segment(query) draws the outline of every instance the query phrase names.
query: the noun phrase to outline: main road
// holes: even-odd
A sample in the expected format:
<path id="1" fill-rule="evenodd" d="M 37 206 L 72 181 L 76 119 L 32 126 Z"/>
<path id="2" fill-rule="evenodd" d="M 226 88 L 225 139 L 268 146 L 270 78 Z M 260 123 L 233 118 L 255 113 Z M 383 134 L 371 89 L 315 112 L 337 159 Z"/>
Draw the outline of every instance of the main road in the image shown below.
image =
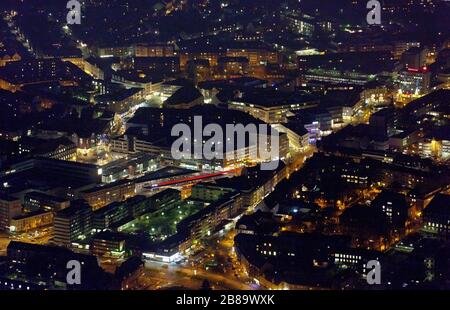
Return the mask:
<path id="1" fill-rule="evenodd" d="M 156 262 L 146 262 L 144 275 L 142 276 L 140 280 L 148 284 L 148 289 L 155 289 L 167 287 L 180 286 L 196 289 L 199 289 L 204 280 L 208 280 L 213 289 L 247 290 L 254 289 L 250 284 L 244 282 L 240 279 L 236 278 L 232 273 L 221 274 L 209 271 L 199 266 L 194 267 L 172 264 L 166 265 Z"/>

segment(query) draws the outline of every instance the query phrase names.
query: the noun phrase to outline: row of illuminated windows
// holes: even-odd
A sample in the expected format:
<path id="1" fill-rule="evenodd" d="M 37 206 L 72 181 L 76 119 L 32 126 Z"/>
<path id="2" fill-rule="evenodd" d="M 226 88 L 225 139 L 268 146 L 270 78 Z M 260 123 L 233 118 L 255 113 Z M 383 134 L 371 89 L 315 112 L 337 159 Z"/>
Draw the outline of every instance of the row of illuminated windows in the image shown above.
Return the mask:
<path id="1" fill-rule="evenodd" d="M 355 259 L 361 259 L 362 257 L 360 256 L 348 254 L 341 254 L 337 253 L 333 255 L 337 258 L 341 257 L 339 258 Z"/>

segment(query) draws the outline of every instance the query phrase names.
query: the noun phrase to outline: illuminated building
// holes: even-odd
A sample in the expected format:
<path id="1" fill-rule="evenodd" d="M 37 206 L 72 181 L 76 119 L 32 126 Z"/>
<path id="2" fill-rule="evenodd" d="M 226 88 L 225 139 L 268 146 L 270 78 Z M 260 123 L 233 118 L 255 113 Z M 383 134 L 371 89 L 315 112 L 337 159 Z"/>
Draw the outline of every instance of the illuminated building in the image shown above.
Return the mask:
<path id="1" fill-rule="evenodd" d="M 350 184 L 363 188 L 367 187 L 369 184 L 369 174 L 368 169 L 364 169 L 358 165 L 354 165 L 350 164 L 349 165 L 345 165 L 341 170 L 341 179 Z"/>
<path id="2" fill-rule="evenodd" d="M 191 198 L 191 199 L 204 201 L 209 202 L 216 201 L 223 197 L 224 196 L 234 191 L 231 189 L 220 186 L 214 186 L 213 184 L 201 183 L 198 184 L 192 187 Z"/>
<path id="3" fill-rule="evenodd" d="M 245 214 L 240 217 L 236 223 L 235 227 L 237 234 L 243 233 L 248 234 L 255 234 L 272 235 L 274 236 L 278 234 L 281 228 L 281 226 L 274 217 L 274 214 L 270 212 L 264 212 L 258 209 L 255 213 L 249 214 Z M 289 216 L 285 216 L 284 219 L 288 220 Z"/>
<path id="4" fill-rule="evenodd" d="M 277 170 L 271 171 L 260 171 L 258 166 L 251 168 L 245 168 L 241 176 L 240 176 L 229 179 L 220 179 L 216 180 L 217 185 L 227 188 L 231 188 L 241 193 L 243 201 L 243 205 L 246 207 L 252 207 L 257 205 L 268 195 L 272 192 L 276 185 L 286 177 L 286 167 L 281 161 Z"/>
<path id="5" fill-rule="evenodd" d="M 139 176 L 148 172 L 154 171 L 159 168 L 159 158 L 155 155 L 153 156 L 149 154 L 145 153 L 137 153 L 132 155 L 128 155 L 127 157 L 112 161 L 101 167 L 102 171 L 102 183 L 111 183 L 123 179 L 130 177 L 134 177 Z"/>
<path id="6" fill-rule="evenodd" d="M 429 205 L 425 209 L 423 212 L 423 231 L 429 234 L 445 239 L 449 239 L 450 235 L 450 196 L 442 194 L 437 194 L 431 201 Z"/>
<path id="7" fill-rule="evenodd" d="M 244 75 L 246 71 L 247 73 L 249 61 L 247 58 L 243 57 L 223 57 L 219 59 L 219 67 L 222 73 L 223 71 L 225 76 L 239 76 Z"/>
<path id="8" fill-rule="evenodd" d="M 132 56 L 135 54 L 135 50 L 133 46 L 105 46 L 103 47 L 98 47 L 96 50 L 96 55 L 101 58 L 121 57 L 125 57 Z"/>
<path id="9" fill-rule="evenodd" d="M 139 257 L 133 256 L 135 257 L 131 257 L 120 265 L 115 272 L 115 277 L 120 283 L 120 289 L 123 290 L 134 289 L 139 286 L 139 278 L 144 275 L 145 263 Z"/>
<path id="10" fill-rule="evenodd" d="M 67 208 L 57 212 L 54 217 L 53 227 L 54 237 L 54 242 L 59 245 L 70 247 L 77 241 L 91 234 L 92 230 L 92 209 L 85 201 L 75 201 Z"/>
<path id="11" fill-rule="evenodd" d="M 352 248 L 337 250 L 330 254 L 331 260 L 334 264 L 340 268 L 345 269 L 351 269 L 357 271 L 361 276 L 365 276 L 367 271 L 366 265 L 368 261 L 373 260 L 380 260 L 381 256 L 381 252 L 360 248 L 356 249 Z"/>
<path id="12" fill-rule="evenodd" d="M 363 77 L 354 76 L 350 76 L 347 74 L 343 74 L 333 71 L 320 71 L 312 70 L 309 72 L 301 75 L 303 79 L 309 80 L 313 80 L 323 82 L 338 84 L 347 84 L 362 85 L 366 84 L 369 80 Z"/>
<path id="13" fill-rule="evenodd" d="M 228 48 L 226 52 L 226 57 L 233 57 L 244 58 L 248 59 L 249 66 L 252 67 L 258 66 L 262 64 L 278 64 L 281 60 L 281 56 L 276 52 L 265 49 L 259 48 L 247 48 Z"/>
<path id="14" fill-rule="evenodd" d="M 338 48 L 338 52 L 389 52 L 393 52 L 394 48 L 394 46 L 390 44 L 375 43 L 369 40 L 366 41 L 358 42 L 352 43 L 354 42 L 339 42 Z"/>
<path id="15" fill-rule="evenodd" d="M 167 81 L 161 84 L 161 89 L 159 94 L 158 91 L 155 95 L 160 97 L 162 102 L 163 102 L 172 96 L 179 90 L 184 87 L 191 86 L 193 86 L 192 83 L 186 80 L 180 79 L 175 80 Z"/>
<path id="16" fill-rule="evenodd" d="M 331 262 L 334 264 L 334 258 L 330 255 L 344 251 L 349 251 L 350 243 L 349 237 L 337 235 L 328 236 L 313 234 L 299 234 L 295 233 L 287 234 L 281 234 L 277 236 L 246 234 L 242 233 L 237 235 L 234 239 L 235 248 L 238 259 L 248 273 L 250 277 L 254 278 L 267 280 L 273 285 L 282 282 L 288 283 L 287 287 L 293 287 L 301 285 L 310 286 L 326 286 L 327 278 L 325 271 Z M 266 272 L 264 268 L 270 264 L 272 272 Z M 308 277 L 304 276 L 307 273 Z"/>
<path id="17" fill-rule="evenodd" d="M 185 86 L 178 89 L 175 93 L 162 103 L 165 108 L 189 109 L 197 105 L 200 105 L 204 103 L 204 98 L 198 89 L 192 86 Z"/>
<path id="18" fill-rule="evenodd" d="M 131 216 L 131 209 L 126 203 L 122 202 L 114 202 L 104 207 L 99 209 L 93 212 L 93 228 L 97 231 L 101 231 L 108 228 L 117 223 Z"/>
<path id="19" fill-rule="evenodd" d="M 363 102 L 371 106 L 383 106 L 390 103 L 390 101 L 392 97 L 390 94 L 390 90 L 387 86 L 383 85 L 379 85 L 375 84 L 372 86 L 369 84 L 364 87 L 364 89 L 361 94 L 361 98 Z"/>
<path id="20" fill-rule="evenodd" d="M 82 182 L 100 182 L 102 174 L 100 168 L 96 165 L 80 163 L 69 161 L 52 159 L 44 158 L 38 158 L 34 159 L 31 159 L 29 168 L 37 170 L 49 175 L 62 178 L 65 178 Z"/>
<path id="21" fill-rule="evenodd" d="M 278 124 L 272 125 L 275 129 L 282 133 L 286 133 L 289 143 L 289 149 L 299 150 L 303 149 L 309 145 L 309 138 L 310 136 L 308 131 L 303 124 L 300 124 L 296 122 L 289 122 L 284 124 Z"/>
<path id="22" fill-rule="evenodd" d="M 412 144 L 418 142 L 419 139 L 419 135 L 420 131 L 418 130 L 406 130 L 389 137 L 389 145 L 391 149 L 399 151 L 403 151 L 404 150 Z"/>
<path id="23" fill-rule="evenodd" d="M 40 192 L 33 191 L 25 194 L 24 199 L 24 209 L 28 212 L 38 211 L 38 209 L 42 209 L 55 212 L 64 209 L 70 205 L 69 200 L 61 198 Z"/>
<path id="24" fill-rule="evenodd" d="M 128 227 L 132 221 L 147 213 L 162 209 L 163 210 L 171 207 L 180 202 L 181 199 L 180 192 L 176 190 L 168 188 L 150 197 L 140 196 L 135 196 L 122 202 L 114 202 L 93 212 L 93 227 L 97 232 L 115 228 L 119 226 L 118 231 L 123 230 L 123 227 Z"/>
<path id="25" fill-rule="evenodd" d="M 103 207 L 113 202 L 119 201 L 123 201 L 127 199 L 136 195 L 134 182 L 126 179 L 103 185 L 94 187 L 90 189 L 84 190 L 79 193 L 80 198 L 84 199 L 93 209 L 94 211 Z"/>
<path id="26" fill-rule="evenodd" d="M 331 114 L 332 122 L 332 128 L 340 128 L 346 124 L 350 123 L 355 115 L 359 109 L 361 109 L 364 103 L 364 99 L 365 94 L 359 89 L 355 87 L 350 86 L 349 89 L 345 89 L 345 87 L 342 89 L 334 89 L 331 87 L 326 88 L 324 96 L 321 97 L 320 102 L 320 107 L 327 110 Z"/>
<path id="27" fill-rule="evenodd" d="M 294 116 L 288 121 L 293 122 L 298 122 L 305 125 L 304 126 L 308 131 L 310 135 L 309 137 L 310 141 L 314 141 L 316 139 L 320 139 L 320 137 L 330 134 L 334 123 L 332 115 L 327 109 L 319 107 L 314 107 L 304 110 L 296 111 Z M 316 133 L 316 129 L 318 129 L 317 133 L 318 137 L 313 135 Z"/>
<path id="28" fill-rule="evenodd" d="M 196 85 L 200 82 L 204 81 L 209 80 L 211 79 L 211 75 L 212 73 L 210 65 L 208 61 L 204 59 L 198 59 L 194 60 L 189 60 L 187 63 L 186 70 L 188 79 L 190 80 Z"/>
<path id="29" fill-rule="evenodd" d="M 22 212 L 22 206 L 20 200 L 16 198 L 6 195 L 0 194 L 0 231 L 9 231 L 11 224 L 13 218 L 20 215 Z"/>
<path id="30" fill-rule="evenodd" d="M 430 85 L 430 73 L 426 67 L 422 68 L 410 68 L 403 70 L 399 72 L 397 80 L 399 84 L 399 91 L 401 95 L 421 95 L 427 93 L 429 89 Z"/>
<path id="31" fill-rule="evenodd" d="M 171 154 L 170 149 L 166 147 L 165 149 L 159 147 L 144 137 L 127 134 L 123 136 L 112 140 L 111 141 L 111 148 L 113 152 L 125 154 L 143 153 L 147 153 L 155 156 L 158 154 L 163 156 L 166 158 L 170 158 Z"/>
<path id="32" fill-rule="evenodd" d="M 379 139 L 383 141 L 394 134 L 396 129 L 396 126 L 398 122 L 398 117 L 393 109 L 386 108 L 379 111 L 371 115 L 369 120 L 370 136 L 375 139 Z"/>
<path id="33" fill-rule="evenodd" d="M 105 74 L 103 70 L 100 65 L 96 62 L 94 58 L 82 59 L 79 62 L 78 59 L 70 58 L 69 58 L 64 61 L 66 61 L 71 62 L 82 70 L 87 74 L 98 80 L 104 80 L 105 78 Z"/>
<path id="34" fill-rule="evenodd" d="M 422 68 L 426 65 L 426 61 L 427 49 L 423 48 L 416 47 L 412 47 L 402 54 L 401 59 L 402 64 L 408 69 L 415 69 Z"/>
<path id="35" fill-rule="evenodd" d="M 320 140 L 322 135 L 321 136 L 320 123 L 317 121 L 311 121 L 313 122 L 304 125 L 304 126 L 308 133 L 308 143 L 312 145 L 315 145 L 317 141 L 319 141 Z"/>
<path id="36" fill-rule="evenodd" d="M 53 224 L 53 213 L 50 211 L 40 210 L 15 217 L 12 219 L 10 224 L 11 226 L 10 230 L 13 232 L 18 233 L 26 232 L 40 228 L 45 226 L 49 226 Z"/>
<path id="37" fill-rule="evenodd" d="M 448 69 L 446 69 L 439 73 L 438 73 L 436 78 L 441 82 L 443 83 L 450 84 L 450 68 Z"/>
<path id="38" fill-rule="evenodd" d="M 187 157 L 176 160 L 173 159 L 171 151 L 171 144 L 160 139 L 156 140 L 144 135 L 138 135 L 129 134 L 112 140 L 111 148 L 115 152 L 129 154 L 133 154 L 136 152 L 143 152 L 155 155 L 173 164 L 179 164 L 183 167 L 195 169 L 220 170 L 218 171 L 244 166 L 249 163 L 265 161 L 261 154 L 259 154 L 257 145 L 248 145 L 238 149 L 231 150 L 227 152 L 223 152 L 222 158 L 214 158 L 212 159 Z M 289 148 L 289 142 L 286 134 L 280 134 L 279 145 L 279 160 L 287 159 Z M 261 134 L 259 137 L 263 142 L 266 136 Z M 269 144 L 271 142 L 266 138 Z"/>
<path id="39" fill-rule="evenodd" d="M 292 30 L 298 34 L 308 37 L 312 37 L 313 34 L 315 29 L 314 22 L 313 18 L 309 16 L 305 15 L 300 16 L 296 14 L 290 14 L 286 16 L 286 18 Z"/>
<path id="40" fill-rule="evenodd" d="M 120 113 L 125 113 L 131 108 L 140 104 L 145 101 L 145 98 L 147 94 L 146 90 L 141 88 L 130 88 L 111 94 L 98 95 L 95 99 L 98 104 L 105 104 L 108 110 L 113 112 Z"/>
<path id="41" fill-rule="evenodd" d="M 317 106 L 318 100 L 309 96 L 301 95 L 294 93 L 285 93 L 273 91 L 261 91 L 255 91 L 251 93 L 246 93 L 241 97 L 234 98 L 229 102 L 229 106 L 233 109 L 243 111 L 266 123 L 271 124 L 283 123 L 287 121 L 287 115 L 291 112 L 309 108 Z"/>
<path id="42" fill-rule="evenodd" d="M 447 159 L 450 157 L 450 139 L 444 139 L 446 140 L 442 140 L 441 144 L 442 144 L 441 154 L 442 158 Z"/>
<path id="43" fill-rule="evenodd" d="M 339 218 L 339 223 L 343 234 L 352 236 L 353 245 L 357 247 L 364 247 L 374 249 L 380 249 L 384 247 L 390 235 L 390 230 L 388 224 L 388 220 L 383 211 L 381 210 L 364 205 L 354 205 L 343 212 Z"/>
<path id="44" fill-rule="evenodd" d="M 216 51 L 190 51 L 188 52 L 182 53 L 180 56 L 180 64 L 181 70 L 185 70 L 189 62 L 189 61 L 204 60 L 208 61 L 209 66 L 212 67 L 217 67 L 219 58 L 223 55 L 223 53 Z"/>
<path id="45" fill-rule="evenodd" d="M 127 236 L 119 233 L 115 233 L 108 231 L 104 231 L 94 235 L 92 244 L 91 253 L 94 255 L 99 256 L 119 258 L 123 257 L 125 253 L 125 245 Z"/>
<path id="46" fill-rule="evenodd" d="M 218 228 L 222 228 L 222 224 L 227 220 L 231 219 L 239 215 L 242 210 L 242 206 L 239 192 L 233 192 L 222 197 L 218 200 L 213 202 L 198 212 L 182 220 L 177 226 L 177 231 L 189 231 L 190 241 L 191 242 L 202 240 L 211 236 L 218 232 Z"/>
<path id="47" fill-rule="evenodd" d="M 435 139 L 426 138 L 421 141 L 418 144 L 419 151 L 419 155 L 424 158 L 437 158 L 435 159 L 443 158 L 444 155 L 448 156 L 448 142 L 447 140 L 439 141 Z M 444 144 L 446 152 L 444 154 L 443 149 Z"/>
<path id="48" fill-rule="evenodd" d="M 418 145 L 419 149 L 419 155 L 422 157 L 427 158 L 432 157 L 433 154 L 432 149 L 432 144 L 430 140 L 425 140 L 421 142 L 420 141 Z"/>
<path id="49" fill-rule="evenodd" d="M 63 289 L 79 289 L 83 290 L 104 289 L 109 287 L 106 274 L 98 264 L 98 259 L 94 256 L 82 254 L 73 252 L 66 248 L 46 245 L 42 245 L 11 241 L 7 249 L 7 268 L 15 271 L 11 273 L 3 273 L 0 277 L 0 285 L 7 289 L 30 290 L 39 290 L 50 289 L 54 290 Z M 74 260 L 78 261 L 82 267 L 80 276 L 82 280 L 80 284 L 69 284 L 67 278 L 67 263 Z"/>
<path id="50" fill-rule="evenodd" d="M 269 151 L 266 146 L 271 145 L 269 138 L 271 133 L 276 135 L 275 130 L 258 130 L 259 126 L 269 126 L 244 113 L 220 108 L 210 105 L 197 105 L 189 109 L 157 108 L 140 108 L 128 122 L 126 134 L 112 141 L 112 151 L 117 152 L 131 154 L 138 152 L 150 153 L 175 163 L 181 163 L 186 167 L 200 168 L 210 170 L 223 170 L 235 168 L 251 163 L 259 163 L 267 160 L 262 149 Z M 190 131 L 189 135 L 197 132 L 199 127 L 194 126 L 196 122 L 201 122 L 200 126 L 203 133 L 203 126 L 212 123 L 217 124 L 222 128 L 223 132 L 227 132 L 226 128 L 228 124 L 237 124 L 231 129 L 235 131 L 241 123 L 248 133 L 248 128 L 254 126 L 258 139 L 254 139 L 254 143 L 248 139 L 242 146 L 236 143 L 223 148 L 219 154 L 213 158 L 208 159 L 203 156 L 195 156 L 191 153 L 174 161 L 172 154 L 172 145 L 180 137 L 171 135 L 172 128 L 177 124 L 186 124 Z M 288 140 L 286 135 L 282 134 L 279 137 L 279 149 L 275 159 L 283 160 L 288 154 Z M 193 146 L 201 146 L 203 151 L 205 142 L 196 142 L 193 136 L 189 143 Z"/>
<path id="51" fill-rule="evenodd" d="M 52 81 L 59 82 L 72 82 L 82 84 L 90 84 L 93 79 L 75 65 L 69 62 L 65 62 L 59 59 L 36 59 L 34 60 L 23 60 L 9 63 L 5 66 L 0 68 L 0 88 L 12 91 L 16 91 L 27 85 Z"/>

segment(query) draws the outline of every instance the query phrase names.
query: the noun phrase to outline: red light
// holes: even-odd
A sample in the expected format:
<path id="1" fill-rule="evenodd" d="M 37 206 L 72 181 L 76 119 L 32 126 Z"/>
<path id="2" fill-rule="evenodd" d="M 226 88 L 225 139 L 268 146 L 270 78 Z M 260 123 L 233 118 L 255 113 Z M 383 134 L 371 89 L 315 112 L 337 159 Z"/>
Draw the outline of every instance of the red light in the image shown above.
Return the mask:
<path id="1" fill-rule="evenodd" d="M 153 185 L 153 187 L 160 187 L 184 183 L 191 181 L 193 181 L 205 179 L 220 176 L 220 175 L 233 174 L 240 170 L 238 169 L 233 169 L 231 170 L 218 172 L 216 173 L 207 174 L 179 179 L 168 181 Z"/>

